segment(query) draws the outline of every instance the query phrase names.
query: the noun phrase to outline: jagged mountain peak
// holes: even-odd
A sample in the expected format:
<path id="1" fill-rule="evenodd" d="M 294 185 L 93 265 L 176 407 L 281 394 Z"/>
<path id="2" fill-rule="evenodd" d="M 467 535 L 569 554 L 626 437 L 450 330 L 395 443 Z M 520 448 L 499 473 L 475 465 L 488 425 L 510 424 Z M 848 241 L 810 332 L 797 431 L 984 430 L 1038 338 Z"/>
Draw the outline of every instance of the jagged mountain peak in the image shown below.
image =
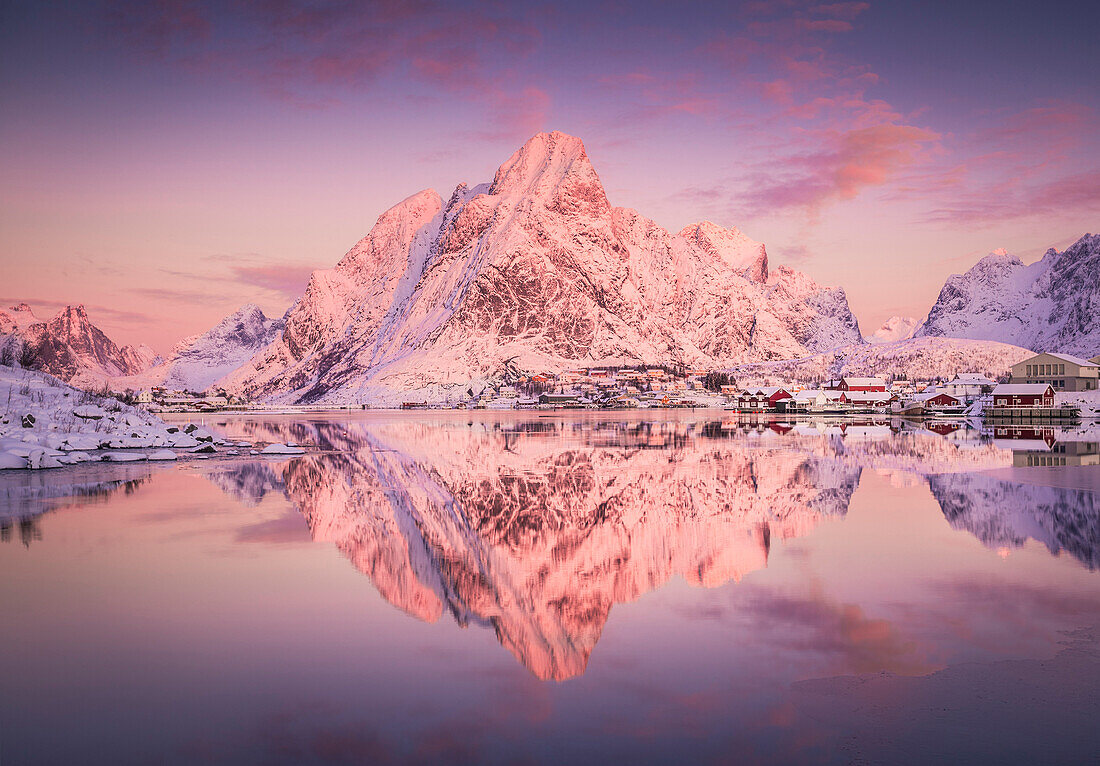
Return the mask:
<path id="1" fill-rule="evenodd" d="M 90 320 L 83 304 L 75 304 L 64 307 L 48 321 L 37 320 L 26 303 L 20 303 L 9 312 L 0 312 L 0 331 L 15 336 L 29 361 L 27 365 L 79 386 L 99 386 L 112 377 L 135 374 L 145 369 L 157 356 L 147 347 L 126 346 L 121 348 Z"/>
<path id="2" fill-rule="evenodd" d="M 611 209 L 601 182 L 589 159 L 582 141 L 578 138 L 559 131 L 536 134 L 500 166 L 489 189 L 488 194 L 509 197 L 521 197 L 542 202 L 549 207 L 557 207 L 561 213 L 583 213 L 598 215 Z"/>

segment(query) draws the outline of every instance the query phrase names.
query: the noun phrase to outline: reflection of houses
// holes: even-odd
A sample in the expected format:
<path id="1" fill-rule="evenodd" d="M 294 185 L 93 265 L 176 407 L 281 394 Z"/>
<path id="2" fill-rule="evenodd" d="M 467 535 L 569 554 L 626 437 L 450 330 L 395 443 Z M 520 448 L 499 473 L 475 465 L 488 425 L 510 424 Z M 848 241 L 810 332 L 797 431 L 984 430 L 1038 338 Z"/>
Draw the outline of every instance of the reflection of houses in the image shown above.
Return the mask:
<path id="1" fill-rule="evenodd" d="M 1049 446 L 1041 440 L 1035 447 L 1030 442 L 1026 449 L 1013 449 L 1013 465 L 1018 467 L 1043 466 L 1100 466 L 1100 442 L 1060 442 Z"/>
<path id="2" fill-rule="evenodd" d="M 1048 384 L 1058 391 L 1073 391 L 1096 390 L 1100 381 L 1100 367 L 1095 360 L 1089 360 L 1065 354 L 1055 353 L 1041 353 L 1012 366 L 1012 384 Z"/>

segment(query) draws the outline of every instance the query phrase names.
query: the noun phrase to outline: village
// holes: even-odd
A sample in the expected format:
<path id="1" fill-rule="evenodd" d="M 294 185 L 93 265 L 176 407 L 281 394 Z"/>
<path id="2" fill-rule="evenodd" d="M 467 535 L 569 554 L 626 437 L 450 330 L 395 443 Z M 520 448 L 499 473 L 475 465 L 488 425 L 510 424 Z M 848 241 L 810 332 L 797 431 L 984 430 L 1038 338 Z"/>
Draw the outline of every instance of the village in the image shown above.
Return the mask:
<path id="1" fill-rule="evenodd" d="M 702 369 L 679 369 L 666 366 L 598 367 L 517 376 L 513 381 L 468 390 L 456 401 L 445 405 L 413 400 L 402 402 L 401 409 L 472 409 L 501 410 L 715 408 L 742 413 L 761 413 L 831 415 L 886 414 L 908 417 L 949 417 L 980 416 L 988 418 L 1059 419 L 1080 417 L 1080 409 L 1057 394 L 1096 391 L 1100 382 L 1100 355 L 1089 360 L 1064 354 L 1040 353 L 1013 366 L 1010 375 L 996 381 L 980 374 L 960 373 L 949 379 L 915 380 L 902 376 L 844 377 L 812 383 L 766 380 L 743 382 L 734 380 L 728 372 Z M 331 405 L 284 406 L 248 402 L 217 391 L 203 394 L 154 388 L 127 395 L 136 404 L 152 412 L 265 412 L 371 408 L 363 403 L 335 408 Z"/>

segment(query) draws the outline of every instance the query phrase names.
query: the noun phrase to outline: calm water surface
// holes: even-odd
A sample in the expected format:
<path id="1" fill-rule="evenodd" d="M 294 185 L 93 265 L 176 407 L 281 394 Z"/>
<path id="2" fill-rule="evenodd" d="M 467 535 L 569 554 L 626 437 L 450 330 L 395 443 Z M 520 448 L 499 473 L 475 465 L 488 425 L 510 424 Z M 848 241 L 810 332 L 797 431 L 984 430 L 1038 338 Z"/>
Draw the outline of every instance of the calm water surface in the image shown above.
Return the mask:
<path id="1" fill-rule="evenodd" d="M 170 466 L 108 466 L 0 476 L 0 763 L 604 763 L 612 761 L 750 763 L 1094 763 L 1100 746 L 1100 458 L 1088 434 L 1010 429 L 991 434 L 945 425 L 722 422 L 722 414 L 541 416 L 537 413 L 374 414 L 358 416 L 227 418 L 205 424 L 239 439 L 300 442 L 312 451 L 294 460 L 217 457 Z"/>

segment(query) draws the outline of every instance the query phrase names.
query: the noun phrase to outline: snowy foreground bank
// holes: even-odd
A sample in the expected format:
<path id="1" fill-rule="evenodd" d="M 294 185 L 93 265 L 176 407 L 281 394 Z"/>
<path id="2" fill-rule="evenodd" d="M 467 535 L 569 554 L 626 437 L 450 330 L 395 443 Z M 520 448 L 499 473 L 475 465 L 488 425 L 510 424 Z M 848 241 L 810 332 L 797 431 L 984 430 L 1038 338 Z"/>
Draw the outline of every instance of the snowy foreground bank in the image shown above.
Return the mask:
<path id="1" fill-rule="evenodd" d="M 261 450 L 251 449 L 253 444 L 229 442 L 194 425 L 173 426 L 138 408 L 126 405 L 112 398 L 93 395 L 76 389 L 49 375 L 32 371 L 0 365 L 0 469 L 34 469 L 55 468 L 93 461 L 123 462 L 176 460 L 183 453 L 211 454 L 224 447 L 225 454 L 236 455 L 243 448 L 250 454 L 290 455 L 303 453 L 304 449 L 295 445 L 271 444 Z"/>

